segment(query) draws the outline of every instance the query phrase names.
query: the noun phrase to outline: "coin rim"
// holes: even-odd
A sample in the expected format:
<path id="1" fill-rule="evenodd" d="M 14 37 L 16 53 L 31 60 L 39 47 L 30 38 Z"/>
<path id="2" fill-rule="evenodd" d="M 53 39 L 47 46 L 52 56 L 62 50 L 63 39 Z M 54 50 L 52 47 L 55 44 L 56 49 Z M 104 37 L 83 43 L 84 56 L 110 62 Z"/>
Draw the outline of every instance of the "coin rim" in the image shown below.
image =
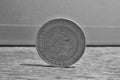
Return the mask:
<path id="1" fill-rule="evenodd" d="M 42 59 L 47 63 L 53 66 L 62 67 L 67 67 L 77 62 L 83 55 L 85 50 L 86 44 L 85 34 L 84 33 L 80 26 L 81 25 L 79 25 L 74 21 L 69 19 L 63 18 L 57 18 L 49 20 L 42 25 L 38 31 L 36 41 L 36 48 L 38 52 L 38 54 L 40 57 Z M 75 25 L 76 27 L 76 29 L 77 27 L 79 31 L 80 30 L 82 34 L 82 36 L 84 39 L 84 44 L 83 42 L 84 46 L 83 44 L 83 49 L 81 49 L 81 54 L 79 54 L 79 57 L 75 58 L 75 60 L 73 60 L 75 56 L 76 57 L 75 55 L 70 61 L 68 59 L 69 63 L 62 65 L 64 64 L 60 65 L 62 64 L 53 64 L 53 63 L 49 61 L 40 54 L 41 52 L 38 47 L 39 46 L 38 42 L 40 41 L 38 40 L 39 38 L 38 39 L 39 35 L 38 36 L 39 32 L 44 33 L 40 30 L 44 30 L 45 26 L 44 28 L 45 25 L 50 23 L 54 21 L 60 21 L 58 20 L 63 20 L 71 23 Z M 79 47 L 80 47 L 78 44 L 78 49 L 76 53 L 76 55 L 78 55 L 79 51 Z M 79 33 L 77 32 L 73 32 L 76 34 L 78 38 L 79 39 L 78 35 L 80 35 L 75 33 Z M 73 29 L 72 27 L 72 29 L 70 28 L 72 31 Z M 70 63 L 71 61 L 72 60 L 72 63 Z M 65 62 L 67 62 L 66 60 Z M 80 43 L 80 42 L 79 41 L 79 43 Z"/>

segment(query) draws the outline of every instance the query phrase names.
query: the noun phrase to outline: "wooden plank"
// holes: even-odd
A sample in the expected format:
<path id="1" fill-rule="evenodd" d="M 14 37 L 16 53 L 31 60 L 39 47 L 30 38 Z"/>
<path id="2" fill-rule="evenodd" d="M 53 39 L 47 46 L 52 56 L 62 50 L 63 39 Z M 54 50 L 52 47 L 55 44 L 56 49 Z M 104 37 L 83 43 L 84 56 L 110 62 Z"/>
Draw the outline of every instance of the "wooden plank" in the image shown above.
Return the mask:
<path id="1" fill-rule="evenodd" d="M 0 80 L 120 80 L 120 48 L 118 47 L 109 47 L 103 48 L 99 47 L 95 48 L 91 47 L 87 47 L 84 54 L 80 60 L 75 64 L 70 67 L 66 68 L 61 68 L 50 66 L 40 59 L 35 48 L 35 47 L 14 47 L 3 47 L 5 48 L 0 47 Z"/>

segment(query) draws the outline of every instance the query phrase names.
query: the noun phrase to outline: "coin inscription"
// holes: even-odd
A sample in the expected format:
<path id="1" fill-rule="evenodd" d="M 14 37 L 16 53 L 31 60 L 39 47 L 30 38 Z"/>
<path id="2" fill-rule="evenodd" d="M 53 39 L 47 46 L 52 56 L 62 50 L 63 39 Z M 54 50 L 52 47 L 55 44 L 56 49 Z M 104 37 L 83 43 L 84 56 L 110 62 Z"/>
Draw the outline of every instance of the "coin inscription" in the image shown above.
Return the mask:
<path id="1" fill-rule="evenodd" d="M 56 65 L 54 66 L 59 66 L 63 67 L 68 66 L 76 62 L 80 57 L 83 53 L 84 51 L 85 43 L 85 39 L 81 39 L 81 38 L 84 38 L 84 35 L 82 34 L 81 33 L 79 38 L 78 35 L 76 32 L 78 30 L 74 30 L 73 26 L 74 27 L 75 26 L 79 27 L 76 25 L 72 22 L 72 23 L 71 25 L 71 21 L 64 19 L 56 19 L 56 21 L 54 20 L 49 22 L 44 25 L 43 26 L 39 31 L 37 35 L 37 41 L 36 45 L 38 52 L 38 53 L 42 59 L 51 64 Z M 80 47 L 81 45 L 81 50 L 82 52 L 79 51 Z M 81 40 L 80 42 L 80 38 Z"/>

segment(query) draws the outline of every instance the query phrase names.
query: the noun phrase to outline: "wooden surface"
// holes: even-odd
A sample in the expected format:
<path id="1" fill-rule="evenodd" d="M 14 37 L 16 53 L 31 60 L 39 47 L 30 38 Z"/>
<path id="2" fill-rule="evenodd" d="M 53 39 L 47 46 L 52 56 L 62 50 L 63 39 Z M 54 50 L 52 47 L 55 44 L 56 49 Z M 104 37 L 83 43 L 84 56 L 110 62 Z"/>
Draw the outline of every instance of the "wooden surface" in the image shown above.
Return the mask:
<path id="1" fill-rule="evenodd" d="M 53 67 L 48 65 L 42 61 L 38 55 L 38 54 L 35 47 L 2 47 L 0 49 L 0 80 L 120 80 L 120 48 L 118 47 L 101 47 L 103 48 L 97 47 L 87 47 L 84 54 L 80 60 L 69 68 L 63 68 Z"/>

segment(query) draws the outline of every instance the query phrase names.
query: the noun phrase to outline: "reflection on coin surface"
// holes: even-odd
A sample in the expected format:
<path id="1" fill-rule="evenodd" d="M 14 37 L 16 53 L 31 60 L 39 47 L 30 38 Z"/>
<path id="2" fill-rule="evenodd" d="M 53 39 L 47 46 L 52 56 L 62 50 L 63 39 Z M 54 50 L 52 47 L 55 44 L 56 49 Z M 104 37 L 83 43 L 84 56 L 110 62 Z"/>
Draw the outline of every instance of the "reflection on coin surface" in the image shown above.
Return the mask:
<path id="1" fill-rule="evenodd" d="M 70 20 L 61 18 L 59 19 L 54 19 L 47 22 L 42 26 L 38 32 L 36 42 L 36 46 L 38 53 L 43 60 L 48 63 L 54 66 L 65 67 L 67 67 L 73 64 L 78 61 L 83 54 L 84 53 L 85 45 L 85 37 L 83 32 L 78 25 L 74 22 Z"/>

